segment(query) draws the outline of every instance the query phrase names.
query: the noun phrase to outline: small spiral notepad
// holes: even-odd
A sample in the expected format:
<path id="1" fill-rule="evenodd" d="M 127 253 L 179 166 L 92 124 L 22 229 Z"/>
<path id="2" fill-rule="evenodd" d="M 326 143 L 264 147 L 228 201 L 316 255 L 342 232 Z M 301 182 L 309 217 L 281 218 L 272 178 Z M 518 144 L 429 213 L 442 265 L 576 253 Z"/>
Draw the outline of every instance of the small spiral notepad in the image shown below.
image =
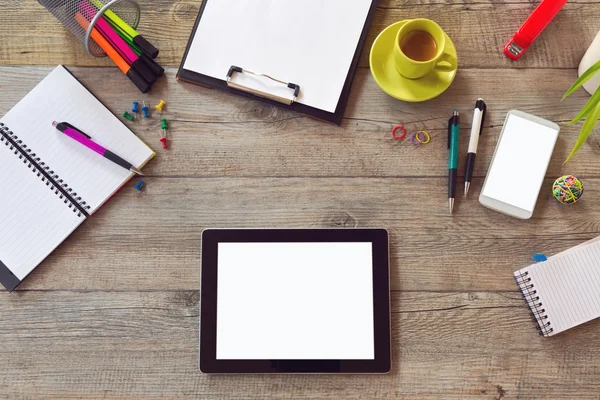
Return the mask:
<path id="1" fill-rule="evenodd" d="M 517 282 L 526 301 L 529 306 L 542 334 L 546 336 L 551 336 L 596 318 L 600 317 L 600 237 L 550 257 L 547 261 L 532 265 L 514 273 Z"/>
<path id="2" fill-rule="evenodd" d="M 0 121 L 0 208 L 4 210 L 0 225 L 0 282 L 11 291 L 89 216 L 95 212 L 121 187 L 132 177 L 132 173 L 120 167 L 57 131 L 52 125 L 52 120 L 67 121 L 92 136 L 95 141 L 125 158 L 137 167 L 141 167 L 156 154 L 126 127 L 62 66 L 58 66 L 10 111 Z"/>

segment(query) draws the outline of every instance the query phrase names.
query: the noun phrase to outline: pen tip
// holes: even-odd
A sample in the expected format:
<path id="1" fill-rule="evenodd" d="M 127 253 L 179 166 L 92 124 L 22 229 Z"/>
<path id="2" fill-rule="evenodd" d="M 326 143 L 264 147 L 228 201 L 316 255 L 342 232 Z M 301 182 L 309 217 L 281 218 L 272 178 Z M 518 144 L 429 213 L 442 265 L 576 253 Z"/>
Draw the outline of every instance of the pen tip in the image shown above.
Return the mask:
<path id="1" fill-rule="evenodd" d="M 464 195 L 466 197 L 469 191 L 470 186 L 470 182 L 465 182 Z"/>
<path id="2" fill-rule="evenodd" d="M 137 168 L 132 166 L 130 169 L 130 170 L 138 175 L 143 176 L 144 174 L 143 175 L 142 171 Z"/>
<path id="3" fill-rule="evenodd" d="M 453 213 L 454 202 L 454 198 L 449 198 L 449 209 L 450 213 Z"/>
<path id="4" fill-rule="evenodd" d="M 56 127 L 58 124 L 58 122 L 57 121 L 53 121 L 52 124 L 52 126 Z"/>

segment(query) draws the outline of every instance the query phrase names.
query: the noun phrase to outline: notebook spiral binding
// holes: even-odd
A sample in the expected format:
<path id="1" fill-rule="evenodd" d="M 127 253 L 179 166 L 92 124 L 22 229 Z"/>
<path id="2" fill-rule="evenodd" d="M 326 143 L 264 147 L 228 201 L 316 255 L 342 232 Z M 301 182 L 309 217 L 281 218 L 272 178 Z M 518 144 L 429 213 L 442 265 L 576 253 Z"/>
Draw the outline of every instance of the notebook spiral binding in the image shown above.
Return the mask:
<path id="1" fill-rule="evenodd" d="M 89 216 L 88 211 L 91 207 L 75 192 L 48 166 L 25 144 L 3 123 L 0 122 L 0 144 L 4 143 L 16 155 L 23 161 L 32 172 L 37 174 L 46 185 L 79 217 L 84 216 Z"/>
<path id="2" fill-rule="evenodd" d="M 547 336 L 552 333 L 554 329 L 551 327 L 551 323 L 545 309 L 543 308 L 543 304 L 537 291 L 529 276 L 529 272 L 527 271 L 516 276 L 515 277 L 517 283 L 534 319 L 537 324 L 537 328 L 542 336 Z"/>

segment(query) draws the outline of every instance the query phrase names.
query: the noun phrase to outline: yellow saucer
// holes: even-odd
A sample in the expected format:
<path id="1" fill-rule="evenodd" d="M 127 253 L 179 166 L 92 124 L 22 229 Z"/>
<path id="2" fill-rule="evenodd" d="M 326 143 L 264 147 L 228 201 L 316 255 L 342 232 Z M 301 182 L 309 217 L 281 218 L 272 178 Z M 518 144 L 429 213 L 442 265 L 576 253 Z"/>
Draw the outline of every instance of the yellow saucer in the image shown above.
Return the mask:
<path id="1" fill-rule="evenodd" d="M 457 70 L 449 72 L 435 69 L 425 76 L 421 78 L 413 80 L 406 78 L 397 72 L 394 64 L 393 55 L 395 41 L 398 30 L 409 20 L 403 20 L 389 26 L 381 32 L 375 40 L 371 49 L 369 61 L 372 75 L 379 86 L 384 92 L 397 99 L 409 102 L 422 102 L 436 97 L 445 91 L 451 84 L 456 76 Z M 457 57 L 456 49 L 450 38 L 446 34 L 446 46 L 449 53 Z"/>

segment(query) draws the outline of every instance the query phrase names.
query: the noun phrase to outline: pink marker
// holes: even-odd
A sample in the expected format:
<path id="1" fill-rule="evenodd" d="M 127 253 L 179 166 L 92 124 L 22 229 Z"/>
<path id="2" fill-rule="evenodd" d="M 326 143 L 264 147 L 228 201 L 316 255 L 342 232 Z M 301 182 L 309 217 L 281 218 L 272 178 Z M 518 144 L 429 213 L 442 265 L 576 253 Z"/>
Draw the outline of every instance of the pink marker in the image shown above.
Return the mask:
<path id="1" fill-rule="evenodd" d="M 83 145 L 118 165 L 139 175 L 144 175 L 141 171 L 130 163 L 108 150 L 91 140 L 91 137 L 76 128 L 67 122 L 63 122 L 59 123 L 55 121 L 52 124 L 56 129 Z"/>
<path id="2" fill-rule="evenodd" d="M 130 66 L 140 74 L 148 83 L 152 84 L 157 80 L 157 76 L 149 67 L 143 59 L 139 57 L 108 23 L 102 15 L 96 22 L 95 27 Z M 79 5 L 79 9 L 89 22 L 93 19 L 97 11 L 95 7 L 87 1 L 82 1 Z"/>

